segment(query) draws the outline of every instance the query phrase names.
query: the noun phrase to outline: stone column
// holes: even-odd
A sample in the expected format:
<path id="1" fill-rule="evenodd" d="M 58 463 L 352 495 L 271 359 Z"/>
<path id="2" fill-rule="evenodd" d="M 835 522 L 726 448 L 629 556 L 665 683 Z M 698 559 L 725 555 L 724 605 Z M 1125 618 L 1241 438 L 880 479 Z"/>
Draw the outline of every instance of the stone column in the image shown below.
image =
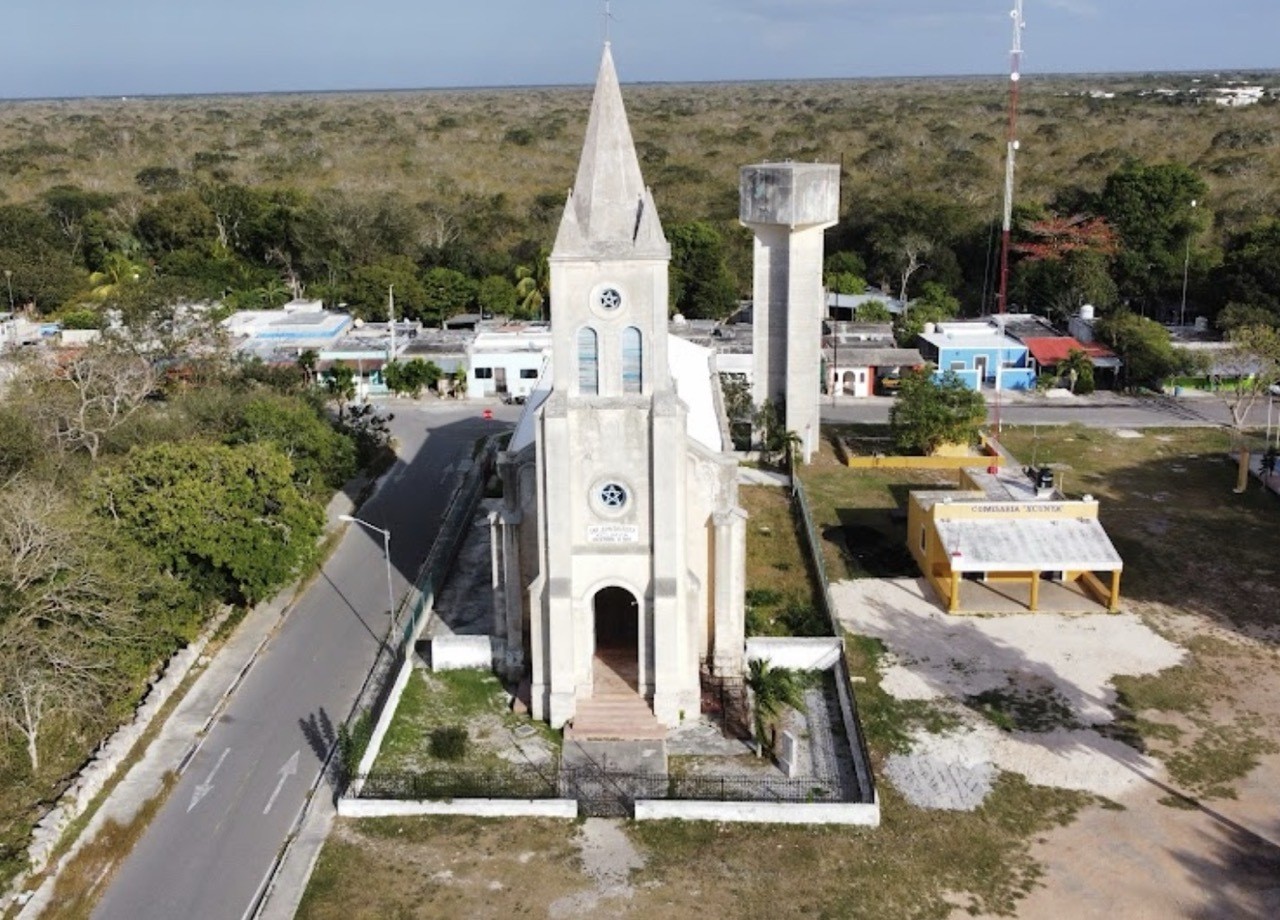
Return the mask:
<path id="1" fill-rule="evenodd" d="M 714 675 L 722 677 L 739 676 L 743 670 L 745 634 L 745 538 L 746 513 L 740 509 L 714 514 L 714 633 L 712 641 L 712 666 Z"/>

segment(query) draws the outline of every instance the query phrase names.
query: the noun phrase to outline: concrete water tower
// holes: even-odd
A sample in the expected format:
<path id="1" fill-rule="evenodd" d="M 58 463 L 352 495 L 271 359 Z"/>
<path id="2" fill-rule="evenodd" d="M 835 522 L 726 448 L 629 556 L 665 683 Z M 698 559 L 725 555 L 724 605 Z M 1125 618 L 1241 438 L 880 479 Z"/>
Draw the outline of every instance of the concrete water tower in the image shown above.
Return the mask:
<path id="1" fill-rule="evenodd" d="M 742 167 L 740 175 L 740 221 L 754 233 L 754 364 L 753 399 L 758 406 L 769 400 L 784 408 L 785 428 L 800 437 L 802 459 L 808 464 L 819 438 L 819 399 L 821 372 L 821 325 L 824 312 L 823 295 L 824 230 L 838 221 L 840 168 L 834 164 L 770 163 Z"/>

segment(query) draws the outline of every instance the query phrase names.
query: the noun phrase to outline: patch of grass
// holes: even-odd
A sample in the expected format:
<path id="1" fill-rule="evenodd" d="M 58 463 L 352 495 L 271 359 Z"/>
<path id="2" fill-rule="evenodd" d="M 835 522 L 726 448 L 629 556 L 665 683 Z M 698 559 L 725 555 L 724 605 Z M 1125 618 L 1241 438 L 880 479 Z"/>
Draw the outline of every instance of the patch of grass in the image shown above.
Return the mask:
<path id="1" fill-rule="evenodd" d="M 531 819 L 515 821 L 460 818 L 391 818 L 354 821 L 340 820 L 326 842 L 296 914 L 298 920 L 346 920 L 356 918 L 465 917 L 512 917 L 545 916 L 551 903 L 582 890 L 589 882 L 579 874 L 572 838 L 576 830 L 571 822 Z"/>
<path id="2" fill-rule="evenodd" d="M 51 920 L 88 920 L 98 899 L 108 885 L 116 870 L 133 849 L 177 781 L 177 775 L 171 772 L 164 777 L 162 790 L 139 809 L 132 821 L 125 826 L 113 821 L 107 821 L 94 839 L 83 847 L 61 872 L 56 883 L 50 907 L 42 916 Z"/>
<path id="3" fill-rule="evenodd" d="M 1235 798 L 1236 794 L 1229 784 L 1245 776 L 1258 765 L 1262 755 L 1278 752 L 1279 746 L 1259 732 L 1263 721 L 1257 716 L 1247 715 L 1229 724 L 1208 725 L 1192 744 L 1173 753 L 1165 762 L 1171 778 L 1176 784 L 1202 798 Z"/>
<path id="4" fill-rule="evenodd" d="M 1005 732 L 1047 732 L 1059 728 L 1073 729 L 1082 727 L 1075 718 L 1070 703 L 1050 685 L 1027 687 L 1018 685 L 1011 680 L 1006 687 L 988 690 L 965 698 L 964 703 Z"/>
<path id="5" fill-rule="evenodd" d="M 502 683 L 491 672 L 479 670 L 432 672 L 416 670 L 410 676 L 378 756 L 376 768 L 392 770 L 424 765 L 423 757 L 432 751 L 434 733 L 440 730 L 461 728 L 468 732 L 470 741 L 461 763 L 473 767 L 505 768 L 511 765 L 481 743 L 495 730 L 532 726 L 543 741 L 558 748 L 562 737 L 543 722 L 510 712 Z"/>
<path id="6" fill-rule="evenodd" d="M 812 604 L 817 601 L 805 561 L 804 552 L 791 508 L 788 491 L 783 488 L 763 486 L 743 486 L 738 493 L 740 502 L 749 515 L 746 543 L 746 583 L 749 604 L 756 607 L 780 604 L 785 598 L 808 599 Z M 751 596 L 757 600 L 752 605 Z"/>
<path id="7" fill-rule="evenodd" d="M 766 832 L 752 826 L 668 821 L 638 823 L 629 828 L 630 835 L 642 845 L 649 863 L 635 875 L 639 899 L 660 893 L 658 914 L 666 917 L 731 916 L 749 918 L 778 917 L 777 889 L 786 887 L 788 915 L 830 918 L 861 917 L 946 918 L 958 907 L 973 913 L 1012 915 L 1020 899 L 1037 884 L 1043 869 L 1029 856 L 1027 844 L 1034 835 L 1069 822 L 1091 798 L 1083 794 L 1032 786 L 1016 775 L 1001 775 L 986 803 L 973 813 L 928 811 L 909 806 L 890 786 L 882 787 L 883 826 L 875 830 L 772 827 Z"/>
<path id="8" fill-rule="evenodd" d="M 842 426 L 823 431 L 829 437 L 813 463 L 800 471 L 810 502 L 816 525 L 823 536 L 823 552 L 828 571 L 833 578 L 897 577 L 917 574 L 917 568 L 906 546 L 905 512 L 910 490 L 916 488 L 944 488 L 959 483 L 955 471 L 884 469 L 854 470 L 837 461 L 829 439 L 838 436 L 854 443 L 866 437 L 876 444 L 886 426 Z"/>
<path id="9" fill-rule="evenodd" d="M 851 674 L 863 679 L 854 688 L 863 729 L 873 760 L 878 765 L 892 753 L 904 753 L 910 749 L 912 732 L 917 728 L 931 733 L 941 733 L 960 725 L 958 717 L 927 701 L 901 700 L 887 693 L 881 686 L 880 662 L 888 650 L 879 638 L 846 634 L 845 646 Z"/>

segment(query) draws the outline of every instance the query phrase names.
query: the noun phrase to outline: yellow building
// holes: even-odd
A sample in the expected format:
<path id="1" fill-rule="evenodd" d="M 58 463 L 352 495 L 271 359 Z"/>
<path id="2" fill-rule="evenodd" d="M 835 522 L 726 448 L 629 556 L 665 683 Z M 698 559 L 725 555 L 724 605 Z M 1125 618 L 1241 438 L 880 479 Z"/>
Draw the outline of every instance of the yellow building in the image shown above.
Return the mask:
<path id="1" fill-rule="evenodd" d="M 1043 593 L 1051 591 L 1055 603 L 1074 598 L 1088 599 L 1115 613 L 1119 608 L 1122 561 L 1098 519 L 1099 504 L 1089 496 L 1069 501 L 1053 486 L 1051 473 L 1036 481 L 1020 469 L 961 469 L 959 490 L 912 491 L 908 511 L 908 548 L 951 614 L 984 602 L 979 597 L 997 595 L 1032 612 L 1044 608 Z M 986 592 L 965 588 L 971 582 L 992 589 Z"/>

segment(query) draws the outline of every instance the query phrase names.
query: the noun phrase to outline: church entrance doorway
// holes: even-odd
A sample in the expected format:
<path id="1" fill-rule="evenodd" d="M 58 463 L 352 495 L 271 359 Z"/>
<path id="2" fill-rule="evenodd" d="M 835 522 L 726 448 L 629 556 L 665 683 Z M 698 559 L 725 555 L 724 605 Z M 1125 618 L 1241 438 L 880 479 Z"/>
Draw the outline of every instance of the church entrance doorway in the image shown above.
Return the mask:
<path id="1" fill-rule="evenodd" d="M 639 693 L 639 605 L 634 596 L 627 590 L 617 587 L 606 587 L 597 592 L 593 600 L 594 614 L 595 654 L 593 664 L 594 696 L 628 692 Z"/>

